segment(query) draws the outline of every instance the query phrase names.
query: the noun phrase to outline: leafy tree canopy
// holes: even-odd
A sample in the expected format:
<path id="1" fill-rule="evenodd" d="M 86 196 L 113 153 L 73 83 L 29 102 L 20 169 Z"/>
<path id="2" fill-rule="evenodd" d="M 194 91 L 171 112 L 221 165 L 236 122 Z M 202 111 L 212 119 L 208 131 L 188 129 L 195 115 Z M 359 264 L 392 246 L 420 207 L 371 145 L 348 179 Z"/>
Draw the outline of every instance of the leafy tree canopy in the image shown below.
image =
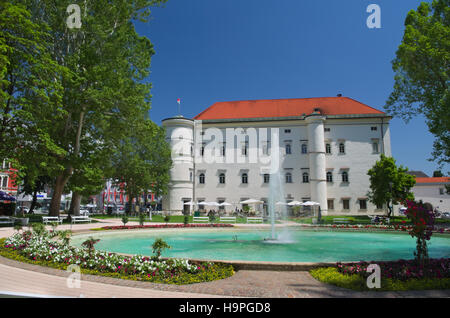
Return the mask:
<path id="1" fill-rule="evenodd" d="M 395 162 L 394 158 L 386 156 L 382 154 L 380 158 L 368 172 L 370 179 L 370 188 L 368 195 L 369 201 L 378 206 L 386 205 L 389 210 L 389 215 L 392 213 L 391 204 L 398 204 L 404 200 L 414 200 L 414 194 L 410 191 L 416 182 L 415 177 L 406 173 L 408 169 L 401 166 L 398 167 Z"/>
<path id="2" fill-rule="evenodd" d="M 433 0 L 432 4 L 425 2 L 421 3 L 417 10 L 412 10 L 408 13 L 405 23 L 405 30 L 402 42 L 396 53 L 396 57 L 393 61 L 393 69 L 395 73 L 395 80 L 394 89 L 385 106 L 386 110 L 395 116 L 399 116 L 406 121 L 419 114 L 424 115 L 430 132 L 435 136 L 434 148 L 431 159 L 442 165 L 450 161 L 450 96 L 449 87 L 450 65 L 450 0 Z"/>

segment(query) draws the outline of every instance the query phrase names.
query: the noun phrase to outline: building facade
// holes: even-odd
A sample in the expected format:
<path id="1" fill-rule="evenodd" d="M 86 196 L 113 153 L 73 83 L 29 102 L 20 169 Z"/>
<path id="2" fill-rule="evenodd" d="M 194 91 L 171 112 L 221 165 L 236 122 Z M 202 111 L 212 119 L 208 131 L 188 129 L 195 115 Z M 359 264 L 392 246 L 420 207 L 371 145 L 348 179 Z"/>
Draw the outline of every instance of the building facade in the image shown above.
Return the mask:
<path id="1" fill-rule="evenodd" d="M 1 162 L 0 171 L 0 190 L 9 194 L 13 196 L 17 196 L 18 188 L 18 187 L 15 182 L 17 170 L 13 168 L 9 162 L 5 159 Z"/>
<path id="2" fill-rule="evenodd" d="M 417 201 L 421 200 L 425 203 L 426 202 L 432 204 L 433 208 L 434 208 L 441 212 L 450 212 L 450 193 L 447 192 L 446 186 L 450 186 L 450 177 L 416 177 L 416 183 L 412 190 Z"/>
<path id="3" fill-rule="evenodd" d="M 391 117 L 380 111 L 347 97 L 267 100 L 216 103 L 192 119 L 179 116 L 163 120 L 167 141 L 171 144 L 173 164 L 169 194 L 163 198 L 163 210 L 175 212 L 192 211 L 193 205 L 199 202 L 226 202 L 230 204 L 220 209 L 230 212 L 243 207 L 240 202 L 251 199 L 264 202 L 259 209 L 266 211 L 271 202 L 312 201 L 319 202 L 322 214 L 368 214 L 385 213 L 383 208 L 374 206 L 368 201 L 369 179 L 367 172 L 382 155 L 391 156 L 389 125 Z"/>

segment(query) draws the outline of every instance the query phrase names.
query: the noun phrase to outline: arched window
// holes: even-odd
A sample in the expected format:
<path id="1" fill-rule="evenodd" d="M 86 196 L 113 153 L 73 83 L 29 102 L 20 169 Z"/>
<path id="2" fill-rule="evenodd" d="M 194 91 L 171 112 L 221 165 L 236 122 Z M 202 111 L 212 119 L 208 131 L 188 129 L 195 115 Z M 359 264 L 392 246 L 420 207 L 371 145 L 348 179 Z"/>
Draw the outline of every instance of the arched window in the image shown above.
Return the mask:
<path id="1" fill-rule="evenodd" d="M 307 149 L 307 144 L 302 144 L 301 149 L 302 154 L 307 154 L 308 150 Z"/>
<path id="2" fill-rule="evenodd" d="M 345 172 L 342 172 L 342 182 L 347 183 L 349 182 L 348 172 L 347 171 L 343 171 Z"/>
<path id="3" fill-rule="evenodd" d="M 309 183 L 309 174 L 305 172 L 304 174 L 303 172 L 303 183 Z"/>
<path id="4" fill-rule="evenodd" d="M 219 183 L 221 184 L 225 184 L 225 174 L 223 173 L 222 172 L 219 176 Z"/>
<path id="5" fill-rule="evenodd" d="M 286 152 L 286 154 L 291 154 L 292 153 L 291 150 L 291 145 L 290 144 L 286 144 L 285 148 Z"/>
<path id="6" fill-rule="evenodd" d="M 248 184 L 248 175 L 247 173 L 243 173 L 241 177 L 242 179 L 242 183 L 244 184 Z"/>
<path id="7" fill-rule="evenodd" d="M 292 183 L 292 174 L 288 172 L 289 173 L 286 173 L 285 177 L 286 183 Z"/>
<path id="8" fill-rule="evenodd" d="M 202 172 L 199 176 L 199 183 L 201 184 L 205 184 L 205 174 L 203 173 Z"/>
<path id="9" fill-rule="evenodd" d="M 339 146 L 339 151 L 341 154 L 345 154 L 345 145 L 344 143 L 340 143 Z"/>
<path id="10" fill-rule="evenodd" d="M 333 176 L 332 171 L 331 173 L 330 171 L 326 173 L 326 178 L 327 182 L 333 182 Z"/>

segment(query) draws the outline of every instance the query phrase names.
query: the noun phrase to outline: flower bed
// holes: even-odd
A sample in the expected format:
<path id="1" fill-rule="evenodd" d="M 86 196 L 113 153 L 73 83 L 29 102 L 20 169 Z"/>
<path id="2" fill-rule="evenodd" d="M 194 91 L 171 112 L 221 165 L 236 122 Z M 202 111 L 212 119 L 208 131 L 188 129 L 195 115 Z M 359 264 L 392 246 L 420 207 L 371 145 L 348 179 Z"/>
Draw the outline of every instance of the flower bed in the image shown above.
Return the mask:
<path id="1" fill-rule="evenodd" d="M 115 226 L 105 226 L 100 229 L 111 230 L 133 229 L 138 229 L 159 228 L 208 228 L 212 227 L 217 228 L 234 227 L 233 226 L 232 224 L 226 224 L 213 223 L 209 224 L 159 224 L 147 225 Z"/>
<path id="2" fill-rule="evenodd" d="M 430 259 L 428 264 L 424 267 L 418 266 L 417 260 L 404 260 L 384 262 L 371 262 L 349 263 L 345 264 L 337 263 L 336 267 L 325 267 L 311 270 L 310 273 L 313 277 L 322 282 L 340 287 L 361 291 L 394 291 L 417 290 L 444 289 L 450 289 L 450 258 L 442 259 Z M 367 278 L 372 273 L 367 273 L 367 267 L 371 264 L 376 264 L 380 266 L 381 278 L 381 288 L 368 289 L 367 285 Z"/>
<path id="3" fill-rule="evenodd" d="M 438 278 L 450 278 L 450 258 L 443 258 L 441 259 L 430 259 L 427 265 L 423 266 L 419 266 L 415 260 L 403 260 L 383 262 L 364 262 L 347 264 L 337 263 L 337 268 L 340 273 L 348 275 L 358 274 L 364 277 L 368 277 L 367 268 L 370 264 L 376 264 L 380 266 L 381 274 L 382 278 L 390 278 L 405 281 L 409 279 Z"/>
<path id="4" fill-rule="evenodd" d="M 235 274 L 232 266 L 207 262 L 194 262 L 183 259 L 172 259 L 164 260 L 145 256 L 137 255 L 130 257 L 120 255 L 113 253 L 82 249 L 63 244 L 55 240 L 57 233 L 48 232 L 39 235 L 28 231 L 21 234 L 17 233 L 9 238 L 0 240 L 0 255 L 14 259 L 57 268 L 64 269 L 73 264 L 78 265 L 85 273 L 148 281 L 160 283 L 185 284 L 208 281 L 225 278 Z"/>

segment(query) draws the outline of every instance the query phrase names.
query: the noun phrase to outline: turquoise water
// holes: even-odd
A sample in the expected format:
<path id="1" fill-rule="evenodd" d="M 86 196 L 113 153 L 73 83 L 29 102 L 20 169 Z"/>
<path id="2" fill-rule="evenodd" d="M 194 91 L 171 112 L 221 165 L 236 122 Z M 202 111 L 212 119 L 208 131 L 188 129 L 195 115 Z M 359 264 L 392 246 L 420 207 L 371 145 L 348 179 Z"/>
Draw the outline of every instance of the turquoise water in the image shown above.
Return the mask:
<path id="1" fill-rule="evenodd" d="M 171 257 L 216 260 L 233 260 L 279 262 L 317 262 L 356 261 L 414 259 L 415 240 L 405 233 L 378 233 L 331 231 L 295 230 L 278 235 L 287 243 L 274 243 L 263 240 L 271 236 L 270 231 L 258 230 L 235 230 L 223 229 L 207 230 L 179 229 L 175 231 L 157 230 L 90 234 L 74 236 L 72 242 L 76 246 L 80 246 L 82 242 L 91 236 L 101 239 L 94 247 L 99 250 L 131 254 L 152 255 L 151 246 L 156 238 L 163 238 L 172 248 L 163 252 L 162 257 Z M 429 244 L 429 253 L 432 258 L 450 257 L 450 238 L 433 236 Z"/>

